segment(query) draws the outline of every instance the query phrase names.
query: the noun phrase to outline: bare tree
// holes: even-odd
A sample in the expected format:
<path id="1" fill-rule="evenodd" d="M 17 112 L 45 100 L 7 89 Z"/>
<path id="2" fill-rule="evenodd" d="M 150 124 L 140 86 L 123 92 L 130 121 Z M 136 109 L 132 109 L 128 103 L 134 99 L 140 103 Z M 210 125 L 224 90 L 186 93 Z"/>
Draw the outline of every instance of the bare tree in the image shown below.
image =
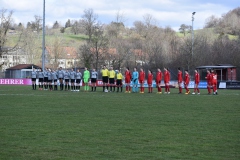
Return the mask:
<path id="1" fill-rule="evenodd" d="M 23 50 L 25 53 L 27 57 L 27 63 L 31 63 L 33 64 L 40 63 L 41 57 L 41 39 L 39 39 L 37 33 L 35 33 L 31 30 L 32 29 L 26 28 L 23 32 L 20 44 L 19 45 Z"/>
<path id="2" fill-rule="evenodd" d="M 212 28 L 217 27 L 217 26 L 219 22 L 219 18 L 218 18 L 213 15 L 208 18 L 206 20 L 204 28 Z"/>
<path id="3" fill-rule="evenodd" d="M 76 35 L 80 33 L 80 25 L 78 21 L 76 20 L 75 20 L 71 22 L 72 26 L 71 24 L 71 32 Z"/>
<path id="4" fill-rule="evenodd" d="M 83 28 L 85 33 L 88 37 L 88 40 L 89 42 L 92 41 L 92 38 L 95 31 L 93 30 L 98 29 L 94 26 L 96 26 L 98 22 L 97 23 L 97 18 L 98 18 L 97 14 L 94 13 L 93 9 L 86 9 L 88 10 L 84 10 L 84 15 L 82 16 L 83 20 L 82 18 L 82 24 L 81 22 L 82 28 Z"/>
<path id="5" fill-rule="evenodd" d="M 103 31 L 102 26 L 97 26 L 98 29 L 96 29 L 93 35 L 94 35 L 94 37 L 92 41 L 90 42 L 92 46 L 92 48 L 95 48 L 92 50 L 93 58 L 94 56 L 93 67 L 97 70 L 98 70 L 99 64 L 104 63 L 104 59 L 106 59 L 106 56 L 107 58 L 109 52 L 108 47 L 109 42 L 107 37 L 105 36 Z"/>
<path id="6" fill-rule="evenodd" d="M 1 10 L 0 29 L 0 57 L 2 54 L 2 49 L 5 45 L 7 41 L 8 37 L 7 36 L 8 31 L 10 28 L 11 23 L 12 19 L 12 15 L 13 13 L 11 10 L 7 16 L 6 13 L 7 15 L 7 10 L 3 9 Z"/>
<path id="7" fill-rule="evenodd" d="M 90 68 L 92 64 L 93 57 L 91 51 L 91 47 L 88 43 L 84 43 L 86 44 L 81 45 L 79 49 L 78 54 L 82 63 L 83 63 L 85 67 Z"/>
<path id="8" fill-rule="evenodd" d="M 109 49 L 108 48 L 108 43 L 109 43 L 108 39 L 104 34 L 102 28 L 102 26 L 94 26 L 98 29 L 95 29 L 93 35 L 92 40 L 87 42 L 87 43 L 80 47 L 80 53 L 82 58 L 81 59 L 85 65 L 86 66 L 90 67 L 94 67 L 97 71 L 101 64 L 104 64 L 106 59 L 108 58 Z"/>
<path id="9" fill-rule="evenodd" d="M 50 64 L 51 64 L 53 68 L 57 68 L 59 64 L 59 60 L 65 58 L 63 57 L 64 55 L 64 50 L 62 45 L 63 43 L 63 39 L 61 37 L 57 36 L 55 36 L 53 42 L 52 41 L 49 49 L 51 50 L 51 53 L 48 58 L 49 58 Z"/>
<path id="10" fill-rule="evenodd" d="M 34 17 L 35 19 L 36 20 L 32 21 L 31 26 L 32 30 L 37 32 L 38 34 L 42 29 L 42 17 L 40 16 L 35 15 Z"/>
<path id="11" fill-rule="evenodd" d="M 13 11 L 9 11 L 9 13 L 6 9 L 2 9 L 1 11 L 0 9 L 0 55 L 1 57 L 3 53 L 7 53 L 12 50 L 16 50 L 15 49 L 18 45 L 18 43 L 21 38 L 21 29 L 18 33 L 19 36 L 18 39 L 17 43 L 12 44 L 10 49 L 9 46 L 6 46 L 8 41 L 9 41 L 8 32 L 10 28 L 12 23 L 12 19 Z M 0 68 L 2 65 L 4 64 L 0 64 Z"/>

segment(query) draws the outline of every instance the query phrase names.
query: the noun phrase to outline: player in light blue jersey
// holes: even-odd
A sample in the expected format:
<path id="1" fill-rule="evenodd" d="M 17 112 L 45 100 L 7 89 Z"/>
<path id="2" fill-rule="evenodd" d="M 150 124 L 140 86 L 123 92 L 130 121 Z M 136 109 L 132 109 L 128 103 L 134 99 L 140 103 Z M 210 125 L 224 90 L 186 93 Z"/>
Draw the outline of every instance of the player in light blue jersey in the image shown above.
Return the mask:
<path id="1" fill-rule="evenodd" d="M 70 79 L 71 82 L 71 91 L 76 91 L 75 83 L 75 79 L 76 73 L 73 68 L 72 69 L 69 74 L 70 76 L 71 81 Z"/>
<path id="2" fill-rule="evenodd" d="M 95 93 L 96 89 L 96 83 L 98 76 L 98 72 L 93 68 L 92 72 L 91 73 L 91 87 L 92 91 L 94 91 Z"/>
<path id="3" fill-rule="evenodd" d="M 63 72 L 62 67 L 60 67 L 57 73 L 57 75 L 59 79 L 60 87 L 60 91 L 62 91 L 64 87 L 63 83 L 64 75 L 64 70 Z"/>
<path id="4" fill-rule="evenodd" d="M 51 92 L 53 88 L 52 87 L 52 79 L 53 81 L 52 76 L 51 69 L 49 69 L 48 74 L 48 81 L 49 89 Z"/>
<path id="5" fill-rule="evenodd" d="M 54 85 L 54 89 L 55 91 L 58 90 L 57 85 L 57 71 L 52 70 L 51 75 L 52 73 L 52 78 Z"/>
<path id="6" fill-rule="evenodd" d="M 32 89 L 35 90 L 36 90 L 36 85 L 37 71 L 36 73 L 35 69 L 34 67 L 31 73 L 32 83 Z"/>
<path id="7" fill-rule="evenodd" d="M 80 91 L 80 83 L 82 78 L 82 74 L 79 69 L 78 69 L 76 73 L 76 91 L 80 92 L 78 91 Z"/>
<path id="8" fill-rule="evenodd" d="M 38 70 L 38 76 L 39 80 L 38 84 L 39 82 L 39 90 L 42 90 L 43 88 L 43 81 L 44 75 L 42 70 L 41 68 L 39 72 Z"/>
<path id="9" fill-rule="evenodd" d="M 44 77 L 44 90 L 48 90 L 48 68 L 47 68 L 43 71 Z"/>
<path id="10" fill-rule="evenodd" d="M 138 82 L 139 74 L 136 68 L 134 68 L 134 70 L 132 74 L 132 84 L 133 82 L 132 90 L 133 94 L 135 92 L 138 92 Z"/>
<path id="11" fill-rule="evenodd" d="M 69 82 L 69 77 L 70 79 L 69 75 L 69 71 L 67 69 L 64 73 L 65 89 L 65 91 L 66 91 L 70 89 Z"/>

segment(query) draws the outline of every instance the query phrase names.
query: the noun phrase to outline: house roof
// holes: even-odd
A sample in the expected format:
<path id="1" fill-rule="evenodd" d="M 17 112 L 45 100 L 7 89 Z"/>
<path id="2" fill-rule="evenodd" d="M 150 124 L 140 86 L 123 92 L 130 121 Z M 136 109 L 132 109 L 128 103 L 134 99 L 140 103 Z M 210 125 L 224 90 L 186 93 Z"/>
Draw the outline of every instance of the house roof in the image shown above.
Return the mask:
<path id="1" fill-rule="evenodd" d="M 33 64 L 18 64 L 18 65 L 11 67 L 5 70 L 15 70 L 28 69 L 32 69 L 32 67 L 35 68 L 42 68 L 38 66 Z"/>

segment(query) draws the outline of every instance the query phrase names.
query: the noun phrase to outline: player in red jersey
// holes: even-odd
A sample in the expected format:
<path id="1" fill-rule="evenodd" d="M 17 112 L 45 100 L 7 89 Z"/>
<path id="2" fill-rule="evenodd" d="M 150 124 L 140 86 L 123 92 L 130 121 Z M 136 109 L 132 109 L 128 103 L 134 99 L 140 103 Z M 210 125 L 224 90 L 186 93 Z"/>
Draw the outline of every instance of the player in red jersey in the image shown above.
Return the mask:
<path id="1" fill-rule="evenodd" d="M 158 92 L 156 93 L 161 94 L 162 92 L 161 87 L 162 73 L 160 69 L 160 68 L 157 69 L 156 80 L 156 86 L 158 90 Z"/>
<path id="2" fill-rule="evenodd" d="M 207 70 L 207 77 L 204 78 L 207 80 L 207 84 L 208 94 L 211 94 L 212 78 L 212 76 L 209 70 Z"/>
<path id="3" fill-rule="evenodd" d="M 182 72 L 180 68 L 178 68 L 178 84 L 179 90 L 179 94 L 182 94 Z"/>
<path id="4" fill-rule="evenodd" d="M 131 89 L 130 85 L 131 79 L 131 72 L 130 72 L 128 67 L 127 66 L 125 73 L 125 81 L 126 89 L 125 93 L 131 93 Z"/>
<path id="5" fill-rule="evenodd" d="M 212 71 L 212 75 L 211 73 L 212 77 L 212 83 L 213 91 L 214 96 L 215 95 L 219 94 L 217 92 L 217 74 L 213 69 Z"/>
<path id="6" fill-rule="evenodd" d="M 153 75 L 151 70 L 148 70 L 148 77 L 147 81 L 148 87 L 148 93 L 152 93 L 152 89 L 154 89 L 152 87 Z"/>
<path id="7" fill-rule="evenodd" d="M 185 70 L 185 75 L 184 84 L 186 91 L 185 95 L 186 94 L 189 94 L 190 93 L 190 89 L 189 91 L 188 87 L 190 80 L 190 78 L 188 72 L 188 70 Z"/>
<path id="8" fill-rule="evenodd" d="M 141 67 L 139 74 L 139 78 L 140 88 L 140 93 L 144 93 L 144 85 L 145 77 L 145 73 Z"/>
<path id="9" fill-rule="evenodd" d="M 170 79 L 170 74 L 167 68 L 164 68 L 164 77 L 165 89 L 165 93 L 171 94 L 170 93 L 170 89 L 169 85 Z"/>
<path id="10" fill-rule="evenodd" d="M 200 75 L 197 69 L 195 69 L 195 81 L 194 92 L 191 94 L 195 94 L 196 90 L 197 91 L 199 96 L 200 93 L 199 88 L 198 88 L 200 80 Z"/>

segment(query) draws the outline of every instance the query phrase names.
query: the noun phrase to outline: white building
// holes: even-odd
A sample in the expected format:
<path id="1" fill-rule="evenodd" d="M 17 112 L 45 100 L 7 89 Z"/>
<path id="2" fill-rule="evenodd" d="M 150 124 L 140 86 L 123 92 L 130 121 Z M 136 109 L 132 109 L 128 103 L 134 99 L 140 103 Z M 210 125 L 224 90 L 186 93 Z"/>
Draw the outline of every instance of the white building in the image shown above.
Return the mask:
<path id="1" fill-rule="evenodd" d="M 0 57 L 0 64 L 3 64 L 1 68 L 2 73 L 3 72 L 8 68 L 12 67 L 19 64 L 25 64 L 27 63 L 26 59 L 27 59 L 25 54 L 21 48 L 16 48 L 12 49 L 14 48 L 4 47 L 6 48 L 2 48 L 2 55 Z"/>

